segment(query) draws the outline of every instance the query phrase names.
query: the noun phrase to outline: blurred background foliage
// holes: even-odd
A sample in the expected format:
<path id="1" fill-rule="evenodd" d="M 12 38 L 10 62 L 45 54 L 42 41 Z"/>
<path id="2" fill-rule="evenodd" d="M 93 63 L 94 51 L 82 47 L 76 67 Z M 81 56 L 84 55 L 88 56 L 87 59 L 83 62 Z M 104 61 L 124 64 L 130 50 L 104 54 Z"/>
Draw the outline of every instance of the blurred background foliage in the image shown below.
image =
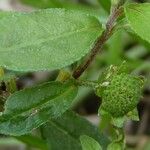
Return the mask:
<path id="1" fill-rule="evenodd" d="M 118 65 L 125 60 L 128 64 L 129 68 L 134 74 L 146 76 L 146 80 L 145 87 L 143 91 L 143 97 L 140 101 L 138 108 L 139 112 L 140 120 L 139 122 L 128 121 L 125 126 L 126 136 L 127 142 L 129 149 L 134 150 L 150 150 L 150 45 L 135 35 L 129 30 L 125 20 L 121 17 L 119 21 L 120 22 L 116 29 L 116 32 L 109 40 L 105 45 L 102 52 L 97 56 L 95 60 L 81 78 L 85 78 L 89 80 L 96 80 L 102 72 L 106 67 L 112 64 Z M 32 11 L 32 10 L 48 8 L 60 8 L 71 9 L 84 12 L 93 15 L 97 17 L 104 26 L 110 11 L 111 0 L 0 0 L 0 9 L 5 10 Z M 78 103 L 74 104 L 74 110 L 88 119 L 94 123 L 98 125 L 99 121 L 97 114 L 101 101 L 94 93 L 91 89 L 85 88 L 81 88 L 78 97 Z M 40 149 L 45 149 L 46 142 L 40 139 L 39 130 L 34 131 L 33 135 L 28 135 L 16 138 L 3 136 L 1 134 L 0 143 L 0 150 L 13 150 L 36 149 L 37 147 Z M 46 81 L 53 80 L 57 77 L 58 71 L 28 73 L 12 72 L 7 70 L 8 78 L 11 75 L 17 76 L 16 80 L 17 82 L 17 88 L 20 89 L 39 83 Z M 150 2 L 150 0 L 128 0 L 128 3 L 133 2 L 141 3 L 146 2 Z M 77 63 L 67 68 L 68 70 L 72 71 L 77 64 Z M 2 89 L 5 87 L 1 87 Z"/>

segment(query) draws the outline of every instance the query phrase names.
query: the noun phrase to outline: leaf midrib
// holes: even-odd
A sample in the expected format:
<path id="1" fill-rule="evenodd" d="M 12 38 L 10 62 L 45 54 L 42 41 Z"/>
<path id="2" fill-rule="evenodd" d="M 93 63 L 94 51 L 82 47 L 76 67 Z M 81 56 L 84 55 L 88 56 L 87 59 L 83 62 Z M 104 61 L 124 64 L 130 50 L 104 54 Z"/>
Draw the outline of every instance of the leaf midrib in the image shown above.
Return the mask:
<path id="1" fill-rule="evenodd" d="M 22 114 L 23 113 L 27 113 L 28 111 L 37 110 L 38 110 L 37 112 L 37 114 L 39 110 L 40 111 L 42 109 L 37 109 L 41 106 L 41 108 L 45 105 L 47 104 L 45 103 L 49 103 L 48 102 L 63 96 L 64 95 L 71 91 L 74 87 L 72 86 L 67 89 L 69 90 L 66 90 L 66 91 L 62 93 L 57 95 L 56 97 L 49 100 L 48 96 L 47 98 L 44 99 L 46 99 L 43 104 L 42 102 L 35 105 L 31 105 L 33 106 L 31 107 L 30 108 L 19 111 L 15 111 L 15 114 L 14 112 L 13 114 L 14 111 L 11 111 L 7 114 L 8 113 L 4 113 L 4 115 L 7 115 L 9 116 L 10 114 L 11 118 L 12 119 Z"/>
<path id="2" fill-rule="evenodd" d="M 55 40 L 57 39 L 66 37 L 71 36 L 76 33 L 80 33 L 88 31 L 88 33 L 91 29 L 91 31 L 93 30 L 98 31 L 98 29 L 100 33 L 101 29 L 100 31 L 101 28 L 97 26 L 92 26 L 89 28 L 84 28 L 70 32 L 66 32 L 65 34 L 65 32 L 62 34 L 58 36 L 55 36 L 55 39 L 54 37 L 50 38 L 52 37 L 46 39 L 42 38 L 44 39 L 37 40 L 34 42 L 28 42 L 28 40 L 25 44 L 21 44 L 23 43 L 16 45 L 18 46 L 12 46 L 8 48 L 2 47 L 2 51 L 1 49 L 0 52 L 5 52 L 3 53 L 10 51 L 12 51 L 13 48 L 13 52 L 18 51 L 23 48 L 27 47 L 31 47 L 33 45 L 37 45 L 38 42 L 38 46 L 39 45 L 46 42 Z"/>

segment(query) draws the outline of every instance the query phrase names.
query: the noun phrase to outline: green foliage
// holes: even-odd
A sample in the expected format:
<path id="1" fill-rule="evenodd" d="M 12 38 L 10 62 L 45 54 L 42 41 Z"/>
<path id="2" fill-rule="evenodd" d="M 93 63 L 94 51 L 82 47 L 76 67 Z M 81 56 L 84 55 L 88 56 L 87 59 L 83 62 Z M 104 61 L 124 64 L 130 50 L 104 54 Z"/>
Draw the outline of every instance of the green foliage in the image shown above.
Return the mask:
<path id="1" fill-rule="evenodd" d="M 122 150 L 123 148 L 121 144 L 116 142 L 113 143 L 112 143 L 108 146 L 107 150 Z"/>
<path id="2" fill-rule="evenodd" d="M 74 150 L 79 150 L 83 149 L 81 147 L 80 141 L 79 139 L 81 135 L 87 135 L 95 139 L 101 146 L 102 144 L 103 149 L 106 149 L 107 146 L 109 141 L 108 140 L 103 134 L 99 132 L 98 128 L 97 128 L 89 122 L 88 121 L 72 112 L 66 112 L 60 117 L 56 119 L 50 120 L 47 124 L 43 126 L 43 130 L 44 136 L 47 140 L 49 148 L 56 150 L 62 149 L 67 150 L 73 149 Z"/>
<path id="3" fill-rule="evenodd" d="M 83 12 L 87 14 L 89 14 L 95 16 L 101 20 L 102 20 L 103 16 L 103 14 L 106 18 L 105 13 L 101 8 L 92 6 L 85 5 L 81 3 L 77 3 L 71 0 L 20 0 L 21 3 L 32 6 L 33 7 L 42 9 L 47 8 L 64 8 L 68 10 L 73 10 L 83 13 Z M 92 1 L 93 3 L 93 0 Z"/>
<path id="4" fill-rule="evenodd" d="M 15 137 L 15 138 L 24 143 L 27 144 L 32 147 L 37 148 L 41 150 L 48 150 L 47 147 L 47 143 L 43 140 L 38 137 L 31 135 L 22 135 L 24 136 L 19 136 Z"/>
<path id="5" fill-rule="evenodd" d="M 132 4 L 125 6 L 125 14 L 128 22 L 132 30 L 139 36 L 144 40 L 145 40 L 150 43 L 150 26 L 149 28 L 150 20 L 149 22 L 150 14 L 150 3 L 146 3 L 142 4 Z"/>
<path id="6" fill-rule="evenodd" d="M 0 118 L 0 133 L 14 135 L 22 135 L 32 131 L 34 129 L 38 127 L 44 123 L 50 118 L 55 118 L 59 116 L 65 112 L 66 110 L 70 108 L 73 102 L 73 101 L 77 94 L 77 87 L 76 87 L 70 82 L 64 84 L 59 82 L 48 82 L 50 83 L 45 83 L 41 85 L 40 85 L 17 92 L 10 96 L 6 102 L 5 106 L 5 110 Z"/>
<path id="7" fill-rule="evenodd" d="M 107 12 L 110 12 L 111 4 L 111 0 L 98 0 L 99 2 Z"/>
<path id="8" fill-rule="evenodd" d="M 98 142 L 96 141 L 92 138 L 88 136 L 84 135 L 83 134 L 80 138 L 80 139 L 82 146 L 82 150 L 102 150 L 102 149 Z"/>
<path id="9" fill-rule="evenodd" d="M 1 43 L 0 52 L 0 66 L 10 69 L 20 71 L 32 71 L 45 70 L 58 69 L 69 65 L 82 58 L 93 46 L 95 41 L 100 34 L 103 30 L 100 24 L 97 19 L 91 16 L 81 13 L 73 11 L 68 11 L 64 9 L 47 9 L 45 10 L 41 10 L 29 13 L 5 12 L 0 12 L 0 45 Z M 6 58 L 9 56 L 9 59 Z M 82 41 L 82 45 L 80 44 Z"/>

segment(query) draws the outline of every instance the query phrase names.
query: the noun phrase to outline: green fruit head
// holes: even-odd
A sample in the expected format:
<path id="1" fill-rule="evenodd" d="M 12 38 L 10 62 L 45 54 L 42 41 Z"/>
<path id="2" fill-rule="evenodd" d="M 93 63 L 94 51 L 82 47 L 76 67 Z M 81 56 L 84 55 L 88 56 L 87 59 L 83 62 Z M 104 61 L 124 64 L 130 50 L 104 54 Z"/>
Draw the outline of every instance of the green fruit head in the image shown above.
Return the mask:
<path id="1" fill-rule="evenodd" d="M 132 75 L 125 73 L 119 73 L 121 74 L 116 74 L 111 77 L 111 80 L 108 81 L 108 85 L 103 89 L 101 93 L 102 101 L 101 109 L 102 109 L 109 113 L 114 117 L 120 117 L 125 115 L 129 112 L 133 110 L 137 105 L 141 96 L 141 91 L 143 84 L 143 82 L 141 78 L 140 77 L 136 77 Z"/>

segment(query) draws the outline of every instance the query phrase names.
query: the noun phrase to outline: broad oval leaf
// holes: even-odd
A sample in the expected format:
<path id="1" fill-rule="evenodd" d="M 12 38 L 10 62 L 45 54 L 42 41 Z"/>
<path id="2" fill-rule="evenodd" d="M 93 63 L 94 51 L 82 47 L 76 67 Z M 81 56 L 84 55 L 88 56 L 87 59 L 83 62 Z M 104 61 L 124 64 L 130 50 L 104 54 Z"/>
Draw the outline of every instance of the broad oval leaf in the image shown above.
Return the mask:
<path id="1" fill-rule="evenodd" d="M 80 136 L 82 135 L 86 135 L 91 137 L 92 138 L 93 138 L 102 146 L 103 150 L 106 150 L 107 146 L 109 143 L 109 141 L 106 136 L 99 132 L 99 129 L 93 125 L 88 121 L 82 117 L 72 112 L 68 111 L 61 116 L 56 119 L 52 119 L 48 121 L 45 125 L 42 126 L 43 130 L 43 134 L 48 143 L 49 149 L 60 150 L 60 146 L 62 150 L 82 150 L 82 147 L 80 141 Z"/>
<path id="2" fill-rule="evenodd" d="M 77 94 L 77 87 L 75 87 L 71 81 L 69 82 L 64 84 L 59 82 L 51 82 L 42 84 L 35 87 L 30 88 L 14 93 L 13 95 L 9 97 L 5 105 L 5 110 L 0 118 L 0 133 L 5 134 L 14 135 L 19 136 L 17 135 L 22 135 L 30 132 L 44 123 L 50 118 L 55 118 L 59 116 L 72 106 L 73 101 Z"/>
<path id="3" fill-rule="evenodd" d="M 150 19 L 149 21 L 150 15 L 150 3 L 145 3 L 141 4 L 132 4 L 125 6 L 125 14 L 130 26 L 131 26 L 131 29 L 139 36 L 144 40 L 150 43 Z"/>
<path id="4" fill-rule="evenodd" d="M 19 71 L 30 71 L 49 70 L 62 68 L 69 65 L 85 56 L 94 45 L 95 41 L 102 32 L 102 27 L 98 20 L 94 17 L 81 12 L 62 9 L 45 9 L 29 13 L 11 12 L 0 12 L 0 65 L 8 69 Z"/>
<path id="5" fill-rule="evenodd" d="M 80 135 L 80 139 L 82 146 L 82 150 L 102 150 L 102 149 L 99 143 L 94 139 L 86 135 L 82 135 L 81 137 Z"/>

